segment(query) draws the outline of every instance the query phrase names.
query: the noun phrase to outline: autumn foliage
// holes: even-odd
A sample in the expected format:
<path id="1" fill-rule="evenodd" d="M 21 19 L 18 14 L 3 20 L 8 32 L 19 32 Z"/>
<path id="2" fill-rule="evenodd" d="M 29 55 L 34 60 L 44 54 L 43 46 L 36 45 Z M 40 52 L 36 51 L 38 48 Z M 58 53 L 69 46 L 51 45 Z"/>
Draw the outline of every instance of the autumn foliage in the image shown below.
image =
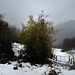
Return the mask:
<path id="1" fill-rule="evenodd" d="M 52 57 L 52 52 L 51 51 L 53 39 L 52 41 L 52 37 L 53 38 L 52 34 L 54 31 L 54 27 L 52 26 L 52 22 L 49 22 L 45 19 L 49 16 L 43 14 L 43 13 L 42 11 L 40 15 L 39 13 L 39 16 L 37 20 L 34 20 L 33 16 L 31 16 L 33 15 L 29 16 L 29 21 L 26 22 L 28 23 L 24 26 L 23 24 L 23 29 L 21 33 L 20 32 L 19 36 L 21 43 L 25 44 L 26 47 L 25 54 L 26 57 L 33 60 L 37 60 L 42 59 L 40 60 L 45 59 L 48 57 Z"/>

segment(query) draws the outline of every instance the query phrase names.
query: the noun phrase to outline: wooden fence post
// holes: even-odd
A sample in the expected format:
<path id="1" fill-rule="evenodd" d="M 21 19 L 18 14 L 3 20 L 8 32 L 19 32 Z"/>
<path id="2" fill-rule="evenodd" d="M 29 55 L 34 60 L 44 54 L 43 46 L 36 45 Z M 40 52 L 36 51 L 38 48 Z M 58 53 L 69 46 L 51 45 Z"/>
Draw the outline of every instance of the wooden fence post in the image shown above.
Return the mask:
<path id="1" fill-rule="evenodd" d="M 70 55 L 69 57 L 69 63 L 70 61 Z"/>
<path id="2" fill-rule="evenodd" d="M 73 64 L 74 62 L 74 56 L 73 58 Z"/>
<path id="3" fill-rule="evenodd" d="M 57 60 L 57 55 L 56 57 L 56 62 Z"/>

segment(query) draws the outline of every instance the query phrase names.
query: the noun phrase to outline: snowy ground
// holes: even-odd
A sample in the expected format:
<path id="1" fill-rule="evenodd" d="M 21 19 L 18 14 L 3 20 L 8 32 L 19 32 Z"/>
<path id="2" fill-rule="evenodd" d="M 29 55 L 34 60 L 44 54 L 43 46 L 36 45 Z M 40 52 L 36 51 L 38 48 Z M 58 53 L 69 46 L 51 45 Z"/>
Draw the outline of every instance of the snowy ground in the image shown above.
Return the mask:
<path id="1" fill-rule="evenodd" d="M 18 67 L 18 68 L 18 70 L 14 70 L 13 67 L 17 65 L 18 66 L 18 65 L 19 64 L 15 62 L 11 62 L 13 63 L 9 65 L 10 64 L 0 64 L 0 75 L 43 75 L 41 74 L 46 75 L 44 73 L 45 71 L 47 75 L 51 69 L 52 68 L 47 65 L 40 66 L 40 65 L 35 66 L 31 66 L 30 63 L 22 63 L 23 67 L 21 68 L 22 67 Z M 65 65 L 64 67 L 58 66 L 54 66 L 57 68 L 55 69 L 58 73 L 59 71 L 60 69 L 61 71 L 62 72 L 58 75 L 75 75 L 75 70 L 71 70 L 65 69 Z M 59 70 L 58 69 L 59 67 Z"/>
<path id="2" fill-rule="evenodd" d="M 61 73 L 59 75 L 75 75 L 75 70 L 68 70 L 69 69 L 69 67 L 66 68 L 65 66 L 62 67 L 62 66 L 59 65 L 58 63 L 56 66 L 55 64 L 52 64 L 53 68 L 51 68 L 51 66 L 48 65 L 48 64 L 46 64 L 42 66 L 41 65 L 36 64 L 38 66 L 32 65 L 30 63 L 22 63 L 22 65 L 23 67 L 19 67 L 19 63 L 16 62 L 16 61 L 15 62 L 11 62 L 11 64 L 10 65 L 7 63 L 6 64 L 0 64 L 0 75 L 46 75 L 44 74 L 46 72 L 47 75 L 51 69 L 55 69 L 56 70 L 56 72 L 59 72 L 60 71 Z M 53 52 L 55 55 L 59 55 L 59 56 L 67 56 L 67 58 L 65 58 L 66 61 L 68 61 L 68 56 L 69 56 L 69 54 L 67 54 L 66 52 L 61 52 L 61 49 L 53 49 L 54 51 Z M 17 57 L 19 55 L 19 52 L 18 51 L 19 51 L 19 47 L 20 49 L 24 47 L 23 45 L 17 44 L 15 43 L 13 46 L 15 47 L 13 48 L 15 52 L 17 52 L 16 54 L 17 54 Z M 61 57 L 61 59 L 58 57 L 58 60 L 64 60 L 64 58 Z M 19 68 L 16 70 L 13 69 L 16 66 Z M 15 46 L 14 45 L 15 45 Z"/>
<path id="3" fill-rule="evenodd" d="M 49 65 L 43 65 L 41 68 L 40 65 L 35 66 L 31 66 L 30 63 L 22 63 L 23 67 L 21 68 L 22 67 L 18 67 L 18 68 L 18 70 L 14 70 L 13 67 L 17 65 L 18 66 L 18 64 L 19 63 L 13 62 L 13 63 L 9 65 L 7 64 L 0 64 L 0 75 L 40 75 L 44 74 L 45 70 L 47 74 L 48 74 L 50 67 L 47 66 Z"/>

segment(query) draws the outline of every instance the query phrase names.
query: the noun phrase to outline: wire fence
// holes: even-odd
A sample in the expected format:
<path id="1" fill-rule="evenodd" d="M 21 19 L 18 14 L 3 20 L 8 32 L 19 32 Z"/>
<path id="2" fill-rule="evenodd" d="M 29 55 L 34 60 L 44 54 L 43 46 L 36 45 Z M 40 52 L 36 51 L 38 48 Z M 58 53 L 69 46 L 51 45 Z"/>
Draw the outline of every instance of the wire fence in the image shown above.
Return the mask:
<path id="1" fill-rule="evenodd" d="M 54 55 L 53 58 L 53 60 L 60 61 L 58 62 L 63 62 L 74 63 L 75 61 L 75 57 L 69 56 L 64 56 L 58 55 Z"/>

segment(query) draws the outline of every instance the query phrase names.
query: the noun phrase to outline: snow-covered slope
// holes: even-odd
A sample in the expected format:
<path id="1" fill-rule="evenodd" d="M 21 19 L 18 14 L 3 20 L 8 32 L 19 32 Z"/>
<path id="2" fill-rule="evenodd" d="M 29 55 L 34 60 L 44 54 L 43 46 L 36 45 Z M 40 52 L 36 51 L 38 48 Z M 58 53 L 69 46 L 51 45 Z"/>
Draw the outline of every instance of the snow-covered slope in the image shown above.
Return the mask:
<path id="1" fill-rule="evenodd" d="M 59 56 L 68 56 L 70 55 L 65 52 L 61 52 L 62 50 L 62 49 L 54 49 L 54 50 L 53 54 Z"/>
<path id="2" fill-rule="evenodd" d="M 56 57 L 57 55 L 57 61 L 60 61 L 65 63 L 69 62 L 72 58 L 71 54 L 66 52 L 62 52 L 61 53 L 62 49 L 56 49 L 58 48 L 54 49 L 53 47 L 53 53 Z"/>
<path id="3" fill-rule="evenodd" d="M 64 22 L 57 25 L 55 25 L 55 29 L 58 29 L 60 31 L 56 34 L 55 38 L 56 36 L 56 40 L 57 39 L 55 44 L 58 45 L 56 44 L 61 44 L 64 39 L 67 38 L 71 38 L 75 37 L 75 32 L 74 34 L 75 30 L 75 20 L 69 20 L 71 21 Z"/>

